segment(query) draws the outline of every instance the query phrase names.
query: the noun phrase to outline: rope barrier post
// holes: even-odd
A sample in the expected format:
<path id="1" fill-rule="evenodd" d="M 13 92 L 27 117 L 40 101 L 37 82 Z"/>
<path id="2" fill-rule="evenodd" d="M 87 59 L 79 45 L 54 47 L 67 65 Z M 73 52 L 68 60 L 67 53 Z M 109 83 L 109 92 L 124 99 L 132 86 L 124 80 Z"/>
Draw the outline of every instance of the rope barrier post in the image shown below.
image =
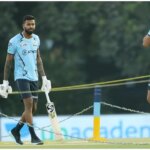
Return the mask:
<path id="1" fill-rule="evenodd" d="M 93 138 L 90 139 L 92 140 L 105 142 L 103 141 L 107 141 L 105 140 L 107 139 L 100 137 L 100 118 L 101 104 L 101 91 L 100 87 L 96 86 L 94 90 L 94 107 L 93 114 L 94 118 L 93 123 Z"/>

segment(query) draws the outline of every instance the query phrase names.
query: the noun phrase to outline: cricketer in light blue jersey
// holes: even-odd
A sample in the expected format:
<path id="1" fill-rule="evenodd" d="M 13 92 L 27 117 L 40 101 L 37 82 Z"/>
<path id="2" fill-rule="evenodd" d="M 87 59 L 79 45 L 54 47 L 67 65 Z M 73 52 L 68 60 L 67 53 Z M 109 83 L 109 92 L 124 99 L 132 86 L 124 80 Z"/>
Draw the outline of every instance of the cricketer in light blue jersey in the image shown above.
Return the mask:
<path id="1" fill-rule="evenodd" d="M 40 44 L 40 40 L 38 36 L 34 34 L 32 34 L 32 38 L 27 39 L 27 38 L 24 37 L 22 33 L 17 34 L 17 35 L 10 39 L 8 46 L 8 50 L 6 51 L 10 54 L 13 54 L 15 59 L 15 67 L 14 74 L 15 80 L 20 79 L 26 79 L 32 81 L 38 81 L 38 77 L 37 60 L 37 51 L 39 48 Z"/>
<path id="2" fill-rule="evenodd" d="M 15 127 L 11 129 L 11 133 L 15 140 L 17 144 L 23 145 L 23 143 L 21 139 L 20 131 L 21 129 L 24 125 L 26 122 L 31 136 L 31 143 L 39 145 L 43 144 L 43 142 L 36 134 L 34 130 L 33 123 L 33 114 L 36 110 L 37 109 L 38 97 L 38 93 L 36 92 L 39 88 L 38 83 L 38 72 L 42 79 L 42 85 L 41 90 L 45 92 L 49 93 L 51 89 L 51 82 L 46 77 L 39 49 L 40 44 L 40 40 L 38 36 L 34 34 L 33 34 L 35 30 L 36 26 L 35 17 L 31 15 L 25 15 L 23 18 L 22 26 L 23 30 L 22 33 L 20 33 L 11 38 L 8 45 L 7 54 L 4 69 L 4 77 L 3 84 L 0 84 L 0 94 L 3 98 L 7 98 L 12 88 L 11 87 L 8 80 L 11 72 L 11 68 L 13 61 L 14 63 L 14 74 L 16 86 L 20 94 L 24 107 L 23 113 L 22 114 L 20 120 Z"/>

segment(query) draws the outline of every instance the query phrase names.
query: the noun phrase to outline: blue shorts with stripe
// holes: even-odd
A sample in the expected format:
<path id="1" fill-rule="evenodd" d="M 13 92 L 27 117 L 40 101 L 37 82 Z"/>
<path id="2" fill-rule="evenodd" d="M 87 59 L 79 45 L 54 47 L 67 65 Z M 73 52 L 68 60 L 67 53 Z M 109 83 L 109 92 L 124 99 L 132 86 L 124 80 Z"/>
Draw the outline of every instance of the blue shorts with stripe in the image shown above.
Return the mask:
<path id="1" fill-rule="evenodd" d="M 21 95 L 21 99 L 24 99 L 32 97 L 34 100 L 38 100 L 38 93 L 33 91 L 37 91 L 39 89 L 38 82 L 39 81 L 31 81 L 24 79 L 17 79 L 16 81 L 16 85 L 18 89 L 19 92 L 23 92 L 19 95 Z"/>

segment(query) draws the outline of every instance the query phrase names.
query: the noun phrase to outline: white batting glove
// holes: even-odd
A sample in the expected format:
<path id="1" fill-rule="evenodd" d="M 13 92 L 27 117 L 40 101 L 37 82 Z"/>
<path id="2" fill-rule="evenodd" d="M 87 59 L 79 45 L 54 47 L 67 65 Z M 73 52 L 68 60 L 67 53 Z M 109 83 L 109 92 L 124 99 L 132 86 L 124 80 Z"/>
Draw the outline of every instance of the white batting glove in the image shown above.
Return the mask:
<path id="1" fill-rule="evenodd" d="M 9 82 L 7 80 L 3 80 L 3 84 L 0 84 L 0 96 L 4 97 L 2 98 L 7 98 L 8 96 L 8 94 L 12 93 L 12 88 L 13 87 L 9 86 Z"/>
<path id="2" fill-rule="evenodd" d="M 48 78 L 46 76 L 42 76 L 42 85 L 41 90 L 45 92 L 48 92 L 48 94 L 51 90 L 51 81 L 46 79 Z"/>

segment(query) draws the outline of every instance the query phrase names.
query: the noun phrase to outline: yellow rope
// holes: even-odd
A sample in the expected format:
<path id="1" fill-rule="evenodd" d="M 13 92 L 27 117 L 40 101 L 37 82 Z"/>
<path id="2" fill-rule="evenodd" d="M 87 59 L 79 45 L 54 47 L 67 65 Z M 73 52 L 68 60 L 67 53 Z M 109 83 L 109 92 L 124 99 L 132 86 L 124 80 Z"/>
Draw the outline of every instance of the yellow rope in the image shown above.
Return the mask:
<path id="1" fill-rule="evenodd" d="M 52 91 L 59 91 L 62 90 L 60 91 L 66 90 L 70 90 L 76 88 L 80 89 L 82 87 L 96 86 L 100 85 L 104 85 L 109 84 L 122 82 L 134 80 L 147 78 L 150 77 L 150 75 L 143 75 L 145 76 L 141 76 L 129 78 L 121 79 L 117 80 L 105 81 L 94 83 L 89 84 L 75 85 L 71 86 L 61 87 L 53 88 Z"/>
<path id="2" fill-rule="evenodd" d="M 96 85 L 91 85 L 93 86 L 81 87 L 79 87 L 67 89 L 55 89 L 55 88 L 52 90 L 53 92 L 64 91 L 78 90 L 87 89 L 95 88 L 95 86 Z M 102 85 L 97 85 L 96 86 L 101 87 L 111 87 L 124 85 L 128 84 L 124 82 L 121 83 L 108 84 Z M 133 84 L 142 83 L 146 83 L 150 81 L 148 80 L 142 80 L 140 81 L 135 81 L 127 83 L 129 84 Z"/>
<path id="3" fill-rule="evenodd" d="M 150 76 L 150 75 L 143 75 L 145 76 L 140 76 L 128 78 L 116 80 L 106 81 L 99 82 L 95 83 L 87 84 L 75 85 L 71 86 L 59 87 L 52 88 L 52 92 L 66 91 L 73 90 L 87 89 L 94 88 L 96 86 L 104 87 L 113 86 L 125 85 L 127 83 L 124 83 L 124 82 L 136 80 L 140 79 L 149 78 Z M 15 91 L 10 94 L 29 93 L 27 92 L 39 93 L 43 91 L 39 90 L 36 90 L 38 91 L 21 91 L 23 92 Z M 143 80 L 141 81 L 135 81 L 131 83 L 144 83 L 150 81 L 148 80 Z"/>

